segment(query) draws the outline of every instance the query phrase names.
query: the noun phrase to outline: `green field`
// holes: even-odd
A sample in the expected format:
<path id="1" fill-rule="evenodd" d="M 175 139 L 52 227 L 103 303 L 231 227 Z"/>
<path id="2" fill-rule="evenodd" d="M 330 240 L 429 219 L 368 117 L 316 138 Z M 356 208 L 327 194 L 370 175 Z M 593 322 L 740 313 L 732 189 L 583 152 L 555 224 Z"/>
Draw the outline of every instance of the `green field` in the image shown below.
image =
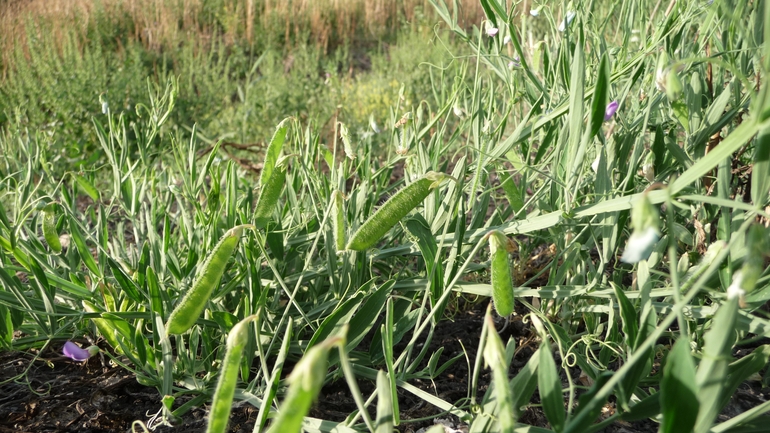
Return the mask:
<path id="1" fill-rule="evenodd" d="M 0 337 L 0 350 L 20 360 L 21 373 L 0 376 L 0 390 L 8 395 L 26 386 L 37 396 L 49 391 L 33 387 L 36 364 L 119 367 L 157 394 L 157 416 L 137 414 L 132 431 L 187 431 L 193 411 L 205 411 L 205 431 L 415 431 L 443 418 L 470 432 L 764 432 L 770 419 L 770 270 L 770 25 L 770 2 L 754 0 L 591 1 L 411 0 L 270 1 L 266 0 L 46 2 L 0 1 Z M 329 407 L 334 392 L 349 400 L 343 410 Z M 246 406 L 250 410 L 246 424 L 231 421 Z M 15 409 L 2 409 L 0 418 L 17 419 Z"/>

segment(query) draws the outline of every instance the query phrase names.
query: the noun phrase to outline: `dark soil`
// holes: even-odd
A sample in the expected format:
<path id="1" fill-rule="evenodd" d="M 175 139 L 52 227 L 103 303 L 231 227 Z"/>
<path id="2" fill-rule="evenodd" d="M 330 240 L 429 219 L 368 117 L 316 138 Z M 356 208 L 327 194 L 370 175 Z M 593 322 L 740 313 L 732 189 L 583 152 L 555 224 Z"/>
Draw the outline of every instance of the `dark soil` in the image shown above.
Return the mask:
<path id="1" fill-rule="evenodd" d="M 133 421 L 148 423 L 161 407 L 160 395 L 156 389 L 140 385 L 131 373 L 108 364 L 97 356 L 84 363 L 76 363 L 59 355 L 60 345 L 39 354 L 7 352 L 0 354 L 0 432 L 77 432 L 86 433 L 130 431 Z M 428 352 L 432 353 L 440 347 L 445 348 L 438 365 L 465 351 L 472 368 L 476 356 L 486 302 L 464 311 L 457 312 L 452 320 L 445 320 L 438 326 Z M 412 379 L 410 383 L 447 401 L 454 402 L 460 406 L 467 405 L 469 373 L 468 362 L 464 356 L 432 381 L 428 379 Z M 399 390 L 400 432 L 413 432 L 432 425 L 436 418 L 447 420 L 463 431 L 464 425 L 455 417 L 446 414 L 410 393 Z M 311 411 L 310 416 L 339 422 L 357 408 L 344 380 L 339 380 L 324 388 L 316 406 Z M 514 337 L 518 348 L 510 372 L 514 375 L 527 361 L 538 345 L 524 322 L 514 320 L 500 333 L 504 342 Z M 734 416 L 769 399 L 770 390 L 744 383 L 719 420 Z M 188 411 L 175 427 L 159 426 L 155 432 L 204 432 L 206 425 L 207 406 Z M 252 432 L 258 410 L 247 404 L 239 404 L 233 409 L 229 432 Z M 633 423 L 617 423 L 605 429 L 606 433 L 637 433 L 658 431 L 658 425 L 650 420 Z M 547 421 L 539 408 L 529 408 L 519 421 L 532 425 L 548 427 Z M 492 378 L 488 370 L 484 370 L 478 380 L 477 399 L 482 399 Z M 358 384 L 365 396 L 374 391 L 373 382 L 362 380 Z M 609 402 L 604 413 L 610 415 L 615 408 Z M 532 403 L 540 403 L 536 391 Z M 499 322 L 498 331 L 504 325 Z"/>

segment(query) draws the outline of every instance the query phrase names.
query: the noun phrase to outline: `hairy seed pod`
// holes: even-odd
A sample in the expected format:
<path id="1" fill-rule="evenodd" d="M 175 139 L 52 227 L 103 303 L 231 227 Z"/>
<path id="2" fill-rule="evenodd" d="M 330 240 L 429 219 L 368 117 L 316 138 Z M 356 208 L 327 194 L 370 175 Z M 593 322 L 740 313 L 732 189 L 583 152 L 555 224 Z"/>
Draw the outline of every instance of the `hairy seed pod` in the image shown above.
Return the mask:
<path id="1" fill-rule="evenodd" d="M 254 218 L 256 228 L 264 228 L 270 220 L 274 209 L 280 197 L 286 178 L 286 173 L 287 157 L 283 157 L 277 164 L 270 178 L 264 183 L 255 207 Z"/>
<path id="2" fill-rule="evenodd" d="M 166 327 L 167 334 L 181 334 L 187 331 L 195 322 L 203 310 L 213 290 L 218 286 L 226 265 L 236 248 L 244 228 L 254 226 L 242 225 L 230 229 L 220 240 L 203 264 L 199 268 L 192 286 L 172 312 L 168 320 Z"/>
<path id="3" fill-rule="evenodd" d="M 514 299 L 513 286 L 508 257 L 508 253 L 510 241 L 502 232 L 495 230 L 489 234 L 489 244 L 491 260 L 491 279 L 493 299 L 495 308 L 499 315 L 504 317 L 510 315 L 514 309 Z"/>
<path id="4" fill-rule="evenodd" d="M 332 216 L 333 232 L 335 247 L 338 252 L 345 249 L 345 232 L 343 199 L 343 195 L 340 191 L 336 190 L 332 192 Z"/>
<path id="5" fill-rule="evenodd" d="M 232 405 L 243 351 L 248 341 L 248 330 L 251 322 L 258 319 L 258 315 L 253 315 L 243 319 L 232 328 L 227 338 L 226 351 L 219 373 L 219 377 L 213 398 L 206 433 L 222 433 L 226 432 Z"/>
<path id="6" fill-rule="evenodd" d="M 368 219 L 364 223 L 349 240 L 346 249 L 351 250 L 362 251 L 371 247 L 383 237 L 389 230 L 427 197 L 431 190 L 435 188 L 449 176 L 442 173 L 428 172 L 421 178 L 402 189 L 393 196 Z"/>
<path id="7" fill-rule="evenodd" d="M 307 351 L 294 368 L 288 379 L 289 387 L 284 400 L 280 406 L 278 414 L 267 433 L 300 432 L 303 420 L 320 391 L 327 374 L 327 360 L 329 351 L 334 347 L 340 345 L 343 341 L 338 337 L 332 337 L 312 347 Z"/>
<path id="8" fill-rule="evenodd" d="M 54 252 L 59 253 L 62 251 L 62 247 L 56 228 L 56 203 L 49 203 L 43 210 L 43 222 L 42 227 L 44 238 L 49 246 Z"/>

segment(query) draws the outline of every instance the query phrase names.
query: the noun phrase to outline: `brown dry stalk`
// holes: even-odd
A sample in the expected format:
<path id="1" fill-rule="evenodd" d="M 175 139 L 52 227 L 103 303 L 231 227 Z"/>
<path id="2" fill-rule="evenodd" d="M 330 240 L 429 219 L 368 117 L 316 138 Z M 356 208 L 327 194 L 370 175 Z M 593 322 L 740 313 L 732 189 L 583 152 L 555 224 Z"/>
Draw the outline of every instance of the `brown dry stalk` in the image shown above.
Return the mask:
<path id="1" fill-rule="evenodd" d="M 3 68 L 8 68 L 14 57 L 14 48 L 28 49 L 28 32 L 37 37 L 49 37 L 60 48 L 74 34 L 81 50 L 90 31 L 106 25 L 116 28 L 130 29 L 131 34 L 120 35 L 141 43 L 149 49 L 158 50 L 176 47 L 180 43 L 191 40 L 208 41 L 215 35 L 221 36 L 227 44 L 246 41 L 253 44 L 255 38 L 268 32 L 282 34 L 288 44 L 293 40 L 303 41 L 308 38 L 320 48 L 327 49 L 343 42 L 382 37 L 396 31 L 407 23 L 416 23 L 422 15 L 431 16 L 433 8 L 428 0 L 295 0 L 281 1 L 259 0 L 225 0 L 219 11 L 204 10 L 202 0 L 185 0 L 172 2 L 158 0 L 7 0 L 0 9 L 0 50 Z M 466 27 L 472 24 L 480 25 L 484 15 L 478 0 L 461 0 L 458 15 L 459 25 Z"/>

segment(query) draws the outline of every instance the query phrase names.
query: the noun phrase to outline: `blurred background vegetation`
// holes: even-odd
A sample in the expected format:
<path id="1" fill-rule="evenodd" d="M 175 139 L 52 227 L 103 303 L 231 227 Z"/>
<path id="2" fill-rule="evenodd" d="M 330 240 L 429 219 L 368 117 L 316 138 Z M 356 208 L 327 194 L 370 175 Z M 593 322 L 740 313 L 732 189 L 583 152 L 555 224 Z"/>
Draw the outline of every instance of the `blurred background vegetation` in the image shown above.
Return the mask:
<path id="1" fill-rule="evenodd" d="M 148 86 L 164 86 L 169 79 L 179 79 L 179 92 L 169 125 L 185 137 L 196 123 L 199 137 L 212 142 L 221 139 L 234 143 L 255 144 L 269 138 L 277 121 L 292 115 L 317 125 L 331 137 L 336 120 L 343 121 L 356 134 L 370 129 L 370 119 L 383 127 L 403 113 L 391 113 L 393 106 L 414 106 L 425 100 L 431 107 L 437 84 L 450 85 L 462 62 L 454 61 L 451 34 L 440 29 L 434 9 L 428 0 L 175 0 L 0 0 L 0 129 L 40 131 L 37 141 L 47 143 L 51 161 L 69 159 L 69 166 L 95 162 L 98 152 L 91 117 L 100 115 L 105 101 L 113 113 L 122 113 L 129 124 L 137 120 L 137 106 L 150 105 Z M 462 0 L 455 5 L 459 21 L 465 27 L 479 26 L 484 14 L 478 1 Z M 437 82 L 436 76 L 445 76 L 446 83 Z"/>

